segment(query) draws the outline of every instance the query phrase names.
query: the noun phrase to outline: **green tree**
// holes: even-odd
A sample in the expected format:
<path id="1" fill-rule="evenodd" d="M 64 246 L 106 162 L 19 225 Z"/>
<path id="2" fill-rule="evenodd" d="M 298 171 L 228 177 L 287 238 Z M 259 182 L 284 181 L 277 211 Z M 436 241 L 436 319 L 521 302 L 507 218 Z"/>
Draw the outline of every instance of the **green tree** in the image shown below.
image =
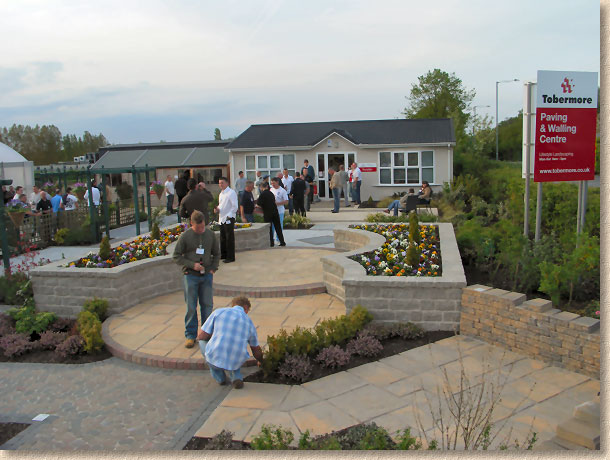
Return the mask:
<path id="1" fill-rule="evenodd" d="M 518 115 L 504 120 L 498 124 L 498 134 L 499 140 L 498 145 L 499 159 L 509 161 L 520 161 L 522 158 L 522 153 L 523 115 L 522 110 Z"/>
<path id="2" fill-rule="evenodd" d="M 470 105 L 476 94 L 474 90 L 468 90 L 454 73 L 450 74 L 439 69 L 435 69 L 418 78 L 418 84 L 412 84 L 409 100 L 409 106 L 404 109 L 403 114 L 408 118 L 451 118 L 454 124 L 456 139 L 456 152 L 461 152 L 465 147 L 468 137 L 465 130 L 470 118 L 469 110 Z"/>
<path id="3" fill-rule="evenodd" d="M 222 140 L 221 133 L 220 129 L 219 128 L 215 128 L 214 135 L 214 140 Z"/>

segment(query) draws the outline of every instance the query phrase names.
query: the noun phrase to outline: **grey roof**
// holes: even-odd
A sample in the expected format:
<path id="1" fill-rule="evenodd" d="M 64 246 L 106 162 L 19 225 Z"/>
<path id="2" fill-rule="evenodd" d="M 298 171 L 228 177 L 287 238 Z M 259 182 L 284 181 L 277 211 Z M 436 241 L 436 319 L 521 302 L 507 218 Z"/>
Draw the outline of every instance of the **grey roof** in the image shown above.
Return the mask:
<path id="1" fill-rule="evenodd" d="M 422 144 L 455 143 L 455 135 L 452 120 L 448 118 L 442 119 L 404 119 L 349 121 L 279 124 L 252 125 L 228 145 L 227 149 L 241 149 L 260 148 L 313 146 L 334 132 L 339 134 L 357 145 L 402 144 Z"/>
<path id="2" fill-rule="evenodd" d="M 93 167 L 98 168 L 130 168 L 131 166 L 142 167 L 146 165 L 157 168 L 166 167 L 170 168 L 223 165 L 227 164 L 229 160 L 229 153 L 223 149 L 229 141 L 195 141 L 193 142 L 179 142 L 148 144 L 124 144 L 108 146 L 99 149 L 99 153 L 103 155 Z"/>

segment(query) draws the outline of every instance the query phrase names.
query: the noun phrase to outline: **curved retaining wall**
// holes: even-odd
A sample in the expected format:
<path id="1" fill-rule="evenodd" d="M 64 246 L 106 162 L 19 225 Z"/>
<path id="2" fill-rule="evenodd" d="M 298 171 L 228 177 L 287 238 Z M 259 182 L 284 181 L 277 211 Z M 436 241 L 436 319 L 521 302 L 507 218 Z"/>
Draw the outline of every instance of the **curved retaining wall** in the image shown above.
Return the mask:
<path id="1" fill-rule="evenodd" d="M 400 277 L 368 276 L 363 266 L 347 257 L 364 253 L 380 247 L 385 241 L 385 237 L 365 230 L 351 229 L 347 225 L 337 226 L 334 231 L 335 247 L 347 251 L 322 258 L 323 270 L 323 278 L 327 292 L 340 298 L 345 304 L 347 314 L 354 306 L 361 305 L 371 312 L 376 322 L 412 322 L 428 330 L 443 330 L 448 331 L 459 329 L 462 288 L 466 287 L 466 280 L 452 224 L 448 223 L 433 223 L 439 227 L 443 274 L 439 277 Z"/>
<path id="2" fill-rule="evenodd" d="M 80 312 L 85 301 L 94 297 L 106 298 L 109 302 L 109 314 L 119 313 L 148 299 L 182 289 L 182 272 L 172 259 L 172 255 L 176 242 L 168 246 L 168 255 L 133 262 L 112 268 L 67 268 L 62 266 L 70 261 L 64 260 L 37 267 L 30 272 L 36 305 L 39 310 L 54 312 L 60 316 L 74 317 Z M 249 228 L 235 230 L 236 251 L 241 251 L 268 248 L 269 242 L 269 224 L 254 224 Z M 113 244 L 114 248 L 122 243 L 132 241 L 133 237 Z"/>

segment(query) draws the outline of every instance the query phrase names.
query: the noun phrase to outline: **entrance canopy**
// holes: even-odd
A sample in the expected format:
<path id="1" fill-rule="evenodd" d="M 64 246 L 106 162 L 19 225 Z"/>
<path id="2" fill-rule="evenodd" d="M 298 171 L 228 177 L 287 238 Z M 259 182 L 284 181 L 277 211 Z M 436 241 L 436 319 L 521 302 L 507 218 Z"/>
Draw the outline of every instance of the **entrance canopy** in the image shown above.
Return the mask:
<path id="1" fill-rule="evenodd" d="M 12 187 L 22 186 L 25 188 L 25 192 L 28 193 L 32 191 L 32 187 L 34 183 L 34 167 L 33 162 L 28 160 L 12 148 L 0 142 L 0 179 L 13 179 Z"/>

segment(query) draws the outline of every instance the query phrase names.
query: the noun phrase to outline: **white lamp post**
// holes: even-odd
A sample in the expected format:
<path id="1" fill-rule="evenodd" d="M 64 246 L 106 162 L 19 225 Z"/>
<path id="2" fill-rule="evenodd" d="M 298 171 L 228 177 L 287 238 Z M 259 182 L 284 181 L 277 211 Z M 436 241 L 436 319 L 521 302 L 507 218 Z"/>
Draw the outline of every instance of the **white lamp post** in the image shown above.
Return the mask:
<path id="1" fill-rule="evenodd" d="M 506 83 L 520 81 L 517 79 L 513 79 L 511 80 L 506 80 L 496 81 L 496 125 L 495 129 L 496 137 L 496 161 L 500 160 L 499 159 L 498 146 L 498 87 L 499 83 Z"/>

